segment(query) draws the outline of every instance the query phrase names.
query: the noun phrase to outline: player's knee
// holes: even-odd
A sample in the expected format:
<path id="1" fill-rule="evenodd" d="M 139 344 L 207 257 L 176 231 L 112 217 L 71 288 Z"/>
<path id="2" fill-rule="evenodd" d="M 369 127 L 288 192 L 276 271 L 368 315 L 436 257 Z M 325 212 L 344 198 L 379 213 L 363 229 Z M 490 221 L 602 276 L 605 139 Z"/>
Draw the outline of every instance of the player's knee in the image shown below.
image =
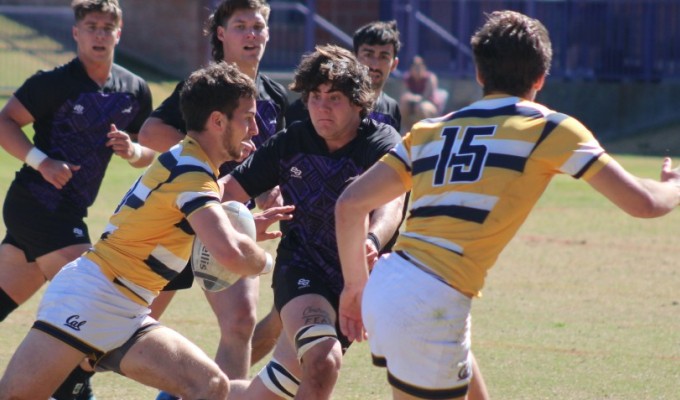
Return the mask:
<path id="1" fill-rule="evenodd" d="M 326 376 L 330 374 L 337 374 L 340 368 L 342 359 L 342 353 L 339 347 L 339 343 L 336 330 L 334 326 L 326 324 L 316 324 L 305 326 L 299 329 L 295 336 L 295 344 L 298 358 L 302 363 L 306 374 Z"/>
<path id="2" fill-rule="evenodd" d="M 5 291 L 0 288 L 0 323 L 19 306 Z"/>
<path id="3" fill-rule="evenodd" d="M 227 398 L 230 388 L 229 381 L 225 375 L 219 371 L 215 371 L 217 372 L 206 377 L 199 382 L 194 382 L 191 384 L 182 385 L 182 389 L 181 398 L 200 399 Z"/>
<path id="4" fill-rule="evenodd" d="M 300 382 L 300 380 L 275 359 L 272 359 L 258 374 L 258 376 L 266 388 L 276 395 L 285 399 L 293 399 L 297 392 Z"/>
<path id="5" fill-rule="evenodd" d="M 250 340 L 256 325 L 257 318 L 255 313 L 251 313 L 245 310 L 241 310 L 225 318 L 219 318 L 220 331 L 223 338 L 230 338 L 234 340 Z"/>

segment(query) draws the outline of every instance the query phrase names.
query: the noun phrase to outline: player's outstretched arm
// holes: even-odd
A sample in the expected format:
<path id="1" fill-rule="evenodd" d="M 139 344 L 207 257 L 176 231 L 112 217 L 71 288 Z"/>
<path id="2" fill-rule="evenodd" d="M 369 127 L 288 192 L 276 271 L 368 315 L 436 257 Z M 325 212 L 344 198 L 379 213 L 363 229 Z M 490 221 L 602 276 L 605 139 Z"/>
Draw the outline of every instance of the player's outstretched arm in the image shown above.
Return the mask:
<path id="1" fill-rule="evenodd" d="M 339 252 L 345 284 L 340 299 L 339 317 L 341 330 L 350 340 L 362 341 L 366 337 L 361 316 L 361 299 L 364 287 L 368 279 L 368 266 L 366 257 L 365 242 L 368 232 L 368 218 L 370 211 L 378 208 L 391 201 L 404 193 L 405 189 L 396 172 L 389 167 L 381 163 L 377 163 L 346 188 L 338 200 L 335 210 L 336 232 Z"/>
<path id="2" fill-rule="evenodd" d="M 612 160 L 601 170 L 588 180 L 588 183 L 624 211 L 632 216 L 642 218 L 652 218 L 662 216 L 670 212 L 680 204 L 680 167 L 672 168 L 671 158 L 665 158 L 662 165 L 661 180 L 657 181 L 650 179 L 640 178 L 629 173 L 616 161 Z"/>

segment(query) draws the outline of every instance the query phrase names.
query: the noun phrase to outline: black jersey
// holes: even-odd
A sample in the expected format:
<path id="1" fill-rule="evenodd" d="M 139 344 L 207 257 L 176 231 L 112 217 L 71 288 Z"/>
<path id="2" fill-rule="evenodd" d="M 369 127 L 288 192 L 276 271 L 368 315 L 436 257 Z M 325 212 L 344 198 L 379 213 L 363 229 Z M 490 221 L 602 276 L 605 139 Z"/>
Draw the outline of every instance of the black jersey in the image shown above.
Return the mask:
<path id="1" fill-rule="evenodd" d="M 382 92 L 380 96 L 376 99 L 373 109 L 368 116 L 375 121 L 387 124 L 393 126 L 399 133 L 401 126 L 401 116 L 398 104 L 393 98 Z M 301 100 L 302 99 L 298 99 L 291 104 L 286 113 L 286 123 L 288 127 L 294 122 L 304 120 L 309 118 L 309 113 L 307 108 Z"/>
<path id="2" fill-rule="evenodd" d="M 391 126 L 366 118 L 361 122 L 357 137 L 340 149 L 329 154 L 325 141 L 315 131 L 310 120 L 301 121 L 276 135 L 231 173 L 250 196 L 256 196 L 279 185 L 285 204 L 293 204 L 297 208 L 291 221 L 281 221 L 280 226 L 283 233 L 277 252 L 277 271 L 285 272 L 286 268 L 300 268 L 314 270 L 325 279 L 328 286 L 337 294 L 342 290 L 343 282 L 336 242 L 334 215 L 334 208 L 338 197 L 351 181 L 370 167 L 400 141 L 399 133 Z"/>
<path id="3" fill-rule="evenodd" d="M 105 85 L 101 87 L 89 77 L 80 60 L 76 58 L 66 64 L 46 72 L 41 71 L 32 76 L 13 94 L 34 118 L 34 145 L 51 158 L 81 166 L 79 170 L 74 172 L 71 180 L 60 190 L 44 180 L 39 172 L 25 165 L 18 171 L 14 184 L 20 186 L 36 201 L 50 211 L 67 213 L 78 216 L 85 216 L 88 208 L 95 200 L 109 162 L 114 151 L 105 145 L 111 124 L 115 124 L 117 129 L 136 134 L 152 109 L 151 93 L 144 79 L 115 64 Z"/>
<path id="4" fill-rule="evenodd" d="M 288 102 L 285 87 L 263 74 L 258 74 L 255 82 L 257 89 L 257 111 L 256 118 L 259 134 L 252 139 L 258 149 L 266 140 L 285 127 L 285 114 L 288 107 Z M 186 127 L 180 109 L 180 91 L 184 85 L 184 81 L 178 83 L 173 92 L 157 109 L 152 112 L 151 116 L 159 119 L 186 135 Z M 232 170 L 239 163 L 231 161 L 224 164 L 219 168 L 222 176 Z"/>

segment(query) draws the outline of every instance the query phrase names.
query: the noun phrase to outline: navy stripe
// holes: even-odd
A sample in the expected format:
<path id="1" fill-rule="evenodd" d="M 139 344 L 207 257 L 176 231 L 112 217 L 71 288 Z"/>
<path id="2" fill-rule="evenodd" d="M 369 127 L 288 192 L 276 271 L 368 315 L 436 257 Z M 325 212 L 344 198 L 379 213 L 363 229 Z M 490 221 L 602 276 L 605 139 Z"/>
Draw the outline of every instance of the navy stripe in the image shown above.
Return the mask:
<path id="1" fill-rule="evenodd" d="M 399 160 L 404 166 L 406 170 L 410 172 L 411 170 L 411 168 L 406 161 L 401 157 L 399 155 L 395 149 L 394 149 L 389 152 L 389 153 Z"/>
<path id="2" fill-rule="evenodd" d="M 179 223 L 175 224 L 175 227 L 179 229 L 185 233 L 189 235 L 195 235 L 195 233 L 193 229 L 186 218 L 183 218 Z"/>
<path id="3" fill-rule="evenodd" d="M 141 199 L 137 196 L 133 194 L 133 195 L 128 196 L 128 197 L 125 201 L 125 206 L 129 207 L 133 209 L 137 209 L 143 206 L 145 201 Z"/>
<path id="4" fill-rule="evenodd" d="M 285 376 L 292 381 L 299 385 L 301 383 L 300 382 L 295 376 L 290 373 L 287 369 L 277 362 L 272 360 L 268 363 L 267 368 L 268 370 L 273 369 L 277 371 L 281 374 Z M 295 394 L 291 394 L 292 397 Z"/>
<path id="5" fill-rule="evenodd" d="M 436 167 L 437 159 L 438 161 L 438 156 L 432 156 L 413 161 L 413 168 L 412 175 L 415 176 L 422 173 L 432 170 Z"/>
<path id="6" fill-rule="evenodd" d="M 443 216 L 455 218 L 471 222 L 479 223 L 483 223 L 489 214 L 490 211 L 461 206 L 450 205 L 446 206 L 431 206 L 421 207 L 411 210 L 410 217 L 408 218 L 417 217 L 434 217 Z"/>
<path id="7" fill-rule="evenodd" d="M 542 118 L 543 114 L 536 108 L 519 106 L 515 104 L 493 109 L 481 109 L 473 108 L 475 109 L 463 110 L 455 113 L 445 120 L 450 121 L 461 118 L 491 118 L 501 116 L 523 116 L 533 118 Z"/>
<path id="8" fill-rule="evenodd" d="M 170 152 L 165 152 L 158 156 L 158 160 L 162 166 L 168 170 L 170 170 L 176 166 L 178 162 L 178 159 L 174 157 L 174 155 Z"/>
<path id="9" fill-rule="evenodd" d="M 387 366 L 387 362 L 385 358 L 384 357 L 380 357 L 373 354 L 371 354 L 372 360 L 373 365 L 379 367 L 385 367 Z"/>
<path id="10" fill-rule="evenodd" d="M 202 207 L 208 203 L 213 202 L 219 203 L 214 197 L 208 196 L 202 196 L 185 203 L 181 208 L 181 212 L 186 216 L 190 215 L 194 211 Z"/>
<path id="11" fill-rule="evenodd" d="M 577 179 L 580 179 L 587 170 L 599 159 L 602 154 L 604 154 L 604 149 L 601 153 L 594 157 L 587 163 L 583 166 L 581 170 L 578 171 L 573 177 Z"/>
<path id="12" fill-rule="evenodd" d="M 509 155 L 505 154 L 489 153 L 486 160 L 485 167 L 494 167 L 512 170 L 519 172 L 523 172 L 526 164 L 527 159 L 524 157 Z"/>
<path id="13" fill-rule="evenodd" d="M 539 138 L 536 142 L 533 149 L 531 153 L 533 153 L 536 149 L 554 130 L 561 122 L 562 122 L 569 117 L 565 114 L 559 113 L 551 113 L 546 118 L 547 122 L 543 129 Z"/>
<path id="14" fill-rule="evenodd" d="M 146 304 L 148 303 L 147 300 L 135 292 L 134 290 L 127 286 L 123 283 L 117 278 L 114 278 L 113 283 L 123 287 L 129 291 Z"/>
<path id="15" fill-rule="evenodd" d="M 70 335 L 62 330 L 42 321 L 35 321 L 32 327 L 34 329 L 39 330 L 52 336 L 79 351 L 85 354 L 89 357 L 92 356 L 93 358 L 98 359 L 104 355 L 105 353 L 95 348 L 75 337 Z"/>
<path id="16" fill-rule="evenodd" d="M 456 398 L 463 397 L 468 393 L 468 385 L 453 388 L 439 389 L 427 389 L 420 387 L 411 385 L 395 377 L 388 371 L 388 381 L 390 385 L 410 395 L 418 398 L 435 400 Z"/>
<path id="17" fill-rule="evenodd" d="M 185 173 L 196 172 L 202 172 L 206 174 L 212 178 L 212 180 L 217 180 L 217 176 L 216 176 L 211 172 L 200 166 L 190 165 L 181 165 L 172 169 L 169 177 L 166 182 L 171 182 L 179 176 Z"/>
<path id="18" fill-rule="evenodd" d="M 170 281 L 179 274 L 179 273 L 169 268 L 159 260 L 151 255 L 143 262 L 151 269 L 151 270 L 165 279 Z"/>

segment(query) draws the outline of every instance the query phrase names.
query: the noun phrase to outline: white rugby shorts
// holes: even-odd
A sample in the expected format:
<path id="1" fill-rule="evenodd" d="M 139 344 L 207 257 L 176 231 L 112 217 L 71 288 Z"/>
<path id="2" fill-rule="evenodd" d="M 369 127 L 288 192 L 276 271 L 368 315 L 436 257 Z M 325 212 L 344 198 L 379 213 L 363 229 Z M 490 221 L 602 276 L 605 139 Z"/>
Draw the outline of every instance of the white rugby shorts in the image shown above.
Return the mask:
<path id="1" fill-rule="evenodd" d="M 465 392 L 471 378 L 470 332 L 471 328 L 471 299 L 422 269 L 394 252 L 382 257 L 376 264 L 365 288 L 362 301 L 362 317 L 369 336 L 369 345 L 376 365 L 387 366 L 390 384 L 412 395 L 421 395 L 428 392 L 450 393 Z"/>
<path id="2" fill-rule="evenodd" d="M 62 268 L 49 285 L 40 303 L 37 318 L 38 322 L 50 326 L 49 333 L 67 343 L 73 343 L 73 338 L 95 351 L 105 353 L 122 345 L 140 328 L 156 321 L 148 315 L 150 310 L 126 297 L 101 271 L 95 263 L 84 257 L 80 257 Z"/>

